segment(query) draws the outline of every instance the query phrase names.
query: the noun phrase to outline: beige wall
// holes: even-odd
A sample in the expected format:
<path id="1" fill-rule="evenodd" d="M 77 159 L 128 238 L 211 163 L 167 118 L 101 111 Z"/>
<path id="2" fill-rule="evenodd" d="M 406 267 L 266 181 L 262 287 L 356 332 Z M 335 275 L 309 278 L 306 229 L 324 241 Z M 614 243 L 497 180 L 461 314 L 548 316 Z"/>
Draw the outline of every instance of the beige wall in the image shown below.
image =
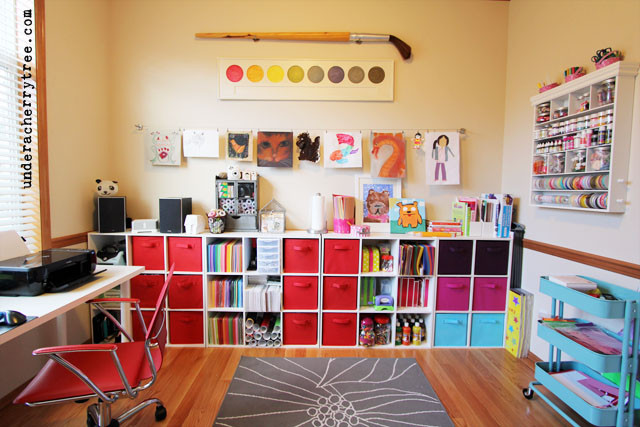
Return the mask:
<path id="1" fill-rule="evenodd" d="M 111 145 L 117 160 L 111 170 L 127 200 L 128 214 L 134 218 L 158 217 L 158 197 L 193 196 L 194 213 L 203 214 L 213 206 L 213 181 L 215 172 L 226 170 L 227 161 L 212 159 L 184 159 L 181 168 L 151 166 L 145 156 L 143 134 L 134 131 L 134 124 L 141 123 L 150 127 L 182 128 L 327 129 L 366 129 L 467 128 L 470 134 L 462 143 L 462 185 L 444 188 L 429 188 L 425 186 L 424 155 L 409 150 L 408 178 L 403 181 L 403 195 L 427 198 L 429 218 L 447 218 L 455 195 L 498 191 L 500 186 L 501 144 L 503 126 L 507 4 L 502 2 L 398 1 L 240 1 L 117 1 L 111 3 L 111 43 L 110 70 Z M 364 59 L 389 58 L 395 60 L 395 102 L 253 101 L 222 101 L 217 99 L 217 57 Z M 287 229 L 302 229 L 308 226 L 308 201 L 313 193 L 322 192 L 327 198 L 333 193 L 354 194 L 354 174 L 369 173 L 369 161 L 365 155 L 365 170 L 329 170 L 317 165 L 294 163 L 294 169 L 283 170 L 249 167 L 261 175 L 260 206 L 265 205 L 273 196 L 287 208 Z M 403 61 L 393 46 L 387 43 L 374 45 L 228 40 L 196 40 L 193 33 L 212 31 L 375 31 L 397 35 L 413 47 L 413 60 Z"/>
<path id="2" fill-rule="evenodd" d="M 563 69 L 580 64 L 590 71 L 595 69 L 590 59 L 597 49 L 611 46 L 624 52 L 626 61 L 640 62 L 640 0 L 554 1 L 511 0 L 509 8 L 507 72 L 505 107 L 504 152 L 502 168 L 502 191 L 516 194 L 520 197 L 518 221 L 526 225 L 527 238 L 635 263 L 640 263 L 640 188 L 637 184 L 640 178 L 640 83 L 636 82 L 634 114 L 629 171 L 628 205 L 625 214 L 608 214 L 537 208 L 528 205 L 528 194 L 532 147 L 532 107 L 528 99 L 536 93 L 538 81 L 561 81 Z M 528 251 L 524 251 L 523 286 L 531 291 L 537 291 L 539 276 L 550 274 L 587 274 L 635 289 L 640 288 L 640 281 Z M 534 312 L 549 311 L 550 299 L 538 294 Z M 547 346 L 534 335 L 533 344 L 538 356 L 546 357 Z"/>
<path id="3" fill-rule="evenodd" d="M 108 48 L 109 44 L 109 2 L 104 0 L 57 0 L 45 2 L 48 134 L 52 238 L 93 230 L 93 193 L 96 178 L 105 178 L 113 171 L 111 160 L 114 155 L 110 137 L 109 104 Z"/>

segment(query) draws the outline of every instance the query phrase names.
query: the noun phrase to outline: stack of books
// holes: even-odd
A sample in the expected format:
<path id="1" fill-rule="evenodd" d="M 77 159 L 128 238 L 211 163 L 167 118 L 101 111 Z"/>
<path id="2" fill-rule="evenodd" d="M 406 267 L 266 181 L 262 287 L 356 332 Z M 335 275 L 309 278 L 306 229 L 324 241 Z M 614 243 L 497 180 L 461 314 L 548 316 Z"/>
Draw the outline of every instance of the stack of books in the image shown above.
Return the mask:
<path id="1" fill-rule="evenodd" d="M 514 288 L 509 291 L 509 297 L 505 343 L 506 350 L 516 357 L 521 358 L 527 357 L 529 349 L 531 330 L 531 320 L 533 305 L 533 294 L 520 288 Z"/>
<path id="2" fill-rule="evenodd" d="M 460 221 L 447 221 L 443 220 L 441 221 L 429 221 L 428 230 L 430 232 L 446 232 L 451 233 L 451 236 L 462 236 L 462 226 Z"/>

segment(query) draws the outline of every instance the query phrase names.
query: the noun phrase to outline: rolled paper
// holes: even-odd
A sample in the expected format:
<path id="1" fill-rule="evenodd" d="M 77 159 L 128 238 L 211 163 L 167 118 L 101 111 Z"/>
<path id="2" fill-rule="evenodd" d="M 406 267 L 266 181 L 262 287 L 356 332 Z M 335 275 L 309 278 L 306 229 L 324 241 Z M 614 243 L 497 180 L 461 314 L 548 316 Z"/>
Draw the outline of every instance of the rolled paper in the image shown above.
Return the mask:
<path id="1" fill-rule="evenodd" d="M 266 313 L 260 326 L 260 332 L 264 333 L 267 332 L 270 319 L 271 316 L 267 313 Z"/>
<path id="2" fill-rule="evenodd" d="M 316 194 L 312 196 L 311 205 L 311 231 L 323 231 L 326 227 L 326 223 L 324 205 L 324 197 L 320 193 L 316 193 Z"/>
<path id="3" fill-rule="evenodd" d="M 280 317 L 277 317 L 274 325 L 273 332 L 279 333 L 281 330 L 281 322 Z"/>

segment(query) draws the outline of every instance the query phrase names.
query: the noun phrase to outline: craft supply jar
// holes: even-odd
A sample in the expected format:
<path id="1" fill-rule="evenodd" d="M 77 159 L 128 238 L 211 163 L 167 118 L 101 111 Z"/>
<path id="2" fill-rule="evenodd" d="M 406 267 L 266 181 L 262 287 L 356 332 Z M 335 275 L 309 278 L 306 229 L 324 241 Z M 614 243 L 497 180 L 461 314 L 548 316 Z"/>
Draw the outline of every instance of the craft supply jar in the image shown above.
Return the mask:
<path id="1" fill-rule="evenodd" d="M 597 93 L 598 93 L 598 99 L 601 105 L 612 103 L 614 101 L 615 91 L 615 78 L 611 78 L 602 82 L 600 88 Z"/>
<path id="2" fill-rule="evenodd" d="M 566 131 L 567 132 L 575 132 L 576 130 L 576 119 L 572 119 L 568 121 L 568 125 Z"/>
<path id="3" fill-rule="evenodd" d="M 613 111 L 614 110 L 610 109 L 606 111 L 606 119 L 605 117 L 606 124 L 610 124 L 613 123 Z"/>
<path id="4" fill-rule="evenodd" d="M 544 122 L 549 121 L 550 117 L 550 102 L 544 102 L 546 103 L 539 104 L 537 107 L 537 117 L 536 121 L 539 122 Z"/>
<path id="5" fill-rule="evenodd" d="M 390 320 L 389 316 L 383 315 L 378 315 L 374 317 L 375 325 L 374 332 L 375 330 L 375 345 L 385 345 L 390 344 L 391 340 L 391 327 Z"/>

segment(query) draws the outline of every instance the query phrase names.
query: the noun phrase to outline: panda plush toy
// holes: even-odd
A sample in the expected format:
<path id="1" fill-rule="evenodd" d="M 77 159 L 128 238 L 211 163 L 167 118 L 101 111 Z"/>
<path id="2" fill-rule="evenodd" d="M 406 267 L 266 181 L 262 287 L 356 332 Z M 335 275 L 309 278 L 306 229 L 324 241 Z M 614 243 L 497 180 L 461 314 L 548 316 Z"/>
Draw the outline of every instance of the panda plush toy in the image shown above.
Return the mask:
<path id="1" fill-rule="evenodd" d="M 119 182 L 115 181 L 96 179 L 96 191 L 99 197 L 106 196 L 112 196 L 117 194 L 118 190 L 118 183 Z"/>

